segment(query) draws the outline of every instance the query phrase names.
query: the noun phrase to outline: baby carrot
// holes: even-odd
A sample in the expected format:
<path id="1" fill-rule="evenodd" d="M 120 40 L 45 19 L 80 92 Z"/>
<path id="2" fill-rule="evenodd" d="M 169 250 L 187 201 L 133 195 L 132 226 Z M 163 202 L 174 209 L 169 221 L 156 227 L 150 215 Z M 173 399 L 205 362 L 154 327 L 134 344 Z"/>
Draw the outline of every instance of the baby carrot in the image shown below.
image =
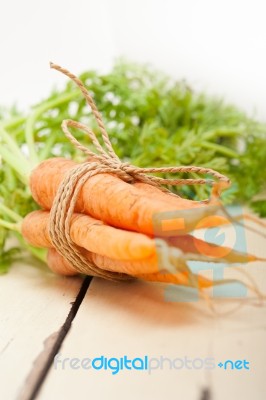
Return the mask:
<path id="1" fill-rule="evenodd" d="M 166 192 L 164 192 L 158 188 L 152 185 L 138 181 L 132 184 L 132 185 L 137 188 L 143 191 L 144 193 L 152 198 L 157 197 L 155 198 L 159 198 L 159 197 L 163 200 L 169 200 L 169 198 L 171 202 L 171 198 L 174 200 L 180 198 L 180 196 L 171 194 Z"/>
<path id="2" fill-rule="evenodd" d="M 158 271 L 153 273 L 144 273 L 134 274 L 134 278 L 155 282 L 168 283 L 187 286 L 191 284 L 189 280 L 189 276 L 186 271 L 173 273 L 159 272 Z M 57 274 L 69 276 L 76 275 L 77 273 L 74 267 L 62 256 L 54 249 L 50 248 L 47 255 L 47 263 L 50 269 Z M 88 260 L 95 262 L 95 264 L 99 263 L 98 267 L 102 267 L 102 262 L 104 257 L 98 257 L 93 254 L 86 251 L 82 251 Z M 212 281 L 199 275 L 197 279 L 199 287 L 203 288 L 212 287 Z M 107 260 L 103 263 L 106 265 L 109 261 Z"/>
<path id="3" fill-rule="evenodd" d="M 88 250 L 114 259 L 125 260 L 131 260 L 144 259 L 155 254 L 156 249 L 154 240 L 143 234 L 135 232 L 126 231 L 109 226 L 100 221 L 86 215 L 80 214 L 74 214 L 71 219 L 70 232 L 70 237 L 75 244 Z M 49 211 L 33 211 L 25 217 L 22 223 L 22 232 L 23 236 L 31 245 L 39 247 L 53 247 L 49 235 Z"/>
<path id="4" fill-rule="evenodd" d="M 158 272 L 157 273 L 147 274 L 139 274 L 135 276 L 136 278 L 145 280 L 146 281 L 157 282 L 187 286 L 191 286 L 191 282 L 189 279 L 189 274 L 185 272 L 168 273 Z M 212 287 L 213 285 L 212 281 L 200 275 L 196 275 L 198 276 L 195 276 L 195 283 L 196 285 L 197 283 L 200 288 L 205 288 Z"/>
<path id="5" fill-rule="evenodd" d="M 70 226 L 70 236 L 73 242 L 78 246 L 98 255 L 105 256 L 109 259 L 107 269 L 110 267 L 116 272 L 124 272 L 130 274 L 144 273 L 148 268 L 148 272 L 158 271 L 158 261 L 157 256 L 165 253 L 167 245 L 180 250 L 180 260 L 185 257 L 187 253 L 194 255 L 193 259 L 204 257 L 204 261 L 209 261 L 235 263 L 242 263 L 259 260 L 258 258 L 252 255 L 239 252 L 229 248 L 212 244 L 189 235 L 165 238 L 159 242 L 150 238 L 144 234 L 122 230 L 108 226 L 102 222 L 88 216 L 80 214 L 73 214 Z M 39 210 L 28 214 L 23 220 L 21 228 L 23 237 L 33 246 L 42 247 L 53 247 L 49 234 L 49 212 Z M 160 269 L 166 268 L 164 258 L 160 263 Z M 165 243 L 165 248 L 160 247 L 159 243 Z M 102 268 L 106 269 L 103 264 Z"/>
<path id="6" fill-rule="evenodd" d="M 181 249 L 184 253 L 188 253 L 214 258 L 214 262 L 239 263 L 245 263 L 259 260 L 259 258 L 254 255 L 234 250 L 233 248 L 222 246 L 207 242 L 191 235 L 183 235 L 185 236 L 180 236 L 164 238 L 168 245 L 174 247 Z"/>
<path id="7" fill-rule="evenodd" d="M 55 273 L 60 275 L 71 276 L 77 275 L 78 273 L 72 265 L 60 254 L 53 248 L 50 248 L 47 253 L 47 264 L 50 269 Z"/>
<path id="8" fill-rule="evenodd" d="M 84 184 L 79 194 L 76 206 L 76 211 L 87 214 L 112 226 L 152 235 L 154 234 L 154 222 L 156 218 L 160 221 L 164 212 L 179 210 L 190 210 L 183 219 L 178 217 L 175 222 L 176 234 L 183 234 L 193 229 L 205 217 L 213 213 L 214 208 L 194 201 L 180 198 L 176 198 L 175 204 L 171 204 L 160 196 L 152 199 L 141 190 L 111 174 L 102 173 L 90 177 Z M 43 162 L 31 173 L 30 186 L 33 197 L 38 204 L 47 210 L 51 209 L 56 192 L 66 173 L 78 164 L 72 161 L 61 158 L 53 158 Z M 166 236 L 170 234 L 166 231 Z"/>
<path id="9" fill-rule="evenodd" d="M 80 250 L 85 258 L 90 262 L 93 263 L 100 268 L 107 271 L 116 272 L 120 272 L 126 274 L 131 275 L 159 272 L 157 256 L 155 255 L 149 257 L 144 260 L 133 260 L 129 261 L 117 260 L 98 254 L 90 252 L 80 247 Z M 52 254 L 55 250 L 49 247 L 48 254 Z M 55 261 L 52 269 L 54 272 L 57 267 Z M 66 260 L 65 259 L 65 267 L 69 261 Z M 58 267 L 57 273 L 60 273 L 60 268 Z M 71 270 L 73 273 L 74 269 L 72 266 Z M 59 254 L 56 258 L 59 259 Z M 49 267 L 51 266 L 49 262 Z"/>
<path id="10" fill-rule="evenodd" d="M 143 193 L 150 197 L 151 199 L 155 198 L 159 199 L 159 198 L 165 202 L 167 202 L 169 206 L 171 206 L 173 211 L 175 210 L 179 210 L 180 196 L 162 191 L 158 188 L 149 184 L 141 182 L 133 183 L 133 186 L 143 191 Z M 226 218 L 222 216 L 218 215 L 211 215 L 206 217 L 201 220 L 196 224 L 195 229 L 199 229 L 213 227 L 228 224 L 230 221 Z M 184 207 L 184 209 L 188 210 L 191 204 L 191 200 L 182 199 L 184 204 L 186 200 L 188 207 Z M 203 205 L 201 204 L 203 203 L 194 201 L 193 203 L 198 205 L 199 207 Z M 213 201 L 208 205 L 214 206 Z M 188 215 L 186 210 L 185 218 Z M 213 212 L 215 209 L 213 207 Z"/>

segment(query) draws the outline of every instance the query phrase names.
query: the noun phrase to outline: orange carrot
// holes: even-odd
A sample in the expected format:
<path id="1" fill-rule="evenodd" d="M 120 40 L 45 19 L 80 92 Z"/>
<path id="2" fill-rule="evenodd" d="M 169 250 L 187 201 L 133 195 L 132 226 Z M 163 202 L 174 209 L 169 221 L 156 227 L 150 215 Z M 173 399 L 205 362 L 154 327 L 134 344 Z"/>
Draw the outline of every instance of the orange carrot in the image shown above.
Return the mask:
<path id="1" fill-rule="evenodd" d="M 185 265 L 185 260 L 186 252 L 175 255 L 172 251 L 167 254 L 159 251 L 151 256 L 141 260 L 120 260 L 87 251 L 83 248 L 79 248 L 83 255 L 88 261 L 93 263 L 100 268 L 104 270 L 118 273 L 122 273 L 134 276 L 138 276 L 142 275 L 167 272 L 168 262 L 170 262 L 169 267 L 176 269 L 176 272 L 182 272 L 186 270 Z M 239 253 L 240 255 L 234 254 L 236 255 L 225 254 L 221 259 L 217 257 L 216 261 L 226 262 L 226 260 L 231 258 L 234 260 L 228 262 L 246 262 L 247 257 L 241 253 Z M 208 261 L 206 257 L 205 261 Z M 209 261 L 213 261 L 211 258 Z M 182 245 L 178 247 L 182 247 Z"/>
<path id="2" fill-rule="evenodd" d="M 156 250 L 154 240 L 143 234 L 134 232 L 127 231 L 108 226 L 102 222 L 91 217 L 81 214 L 74 214 L 71 219 L 70 232 L 70 237 L 75 244 L 92 252 L 115 259 L 124 260 L 133 260 L 144 259 L 155 254 Z M 53 247 L 49 235 L 49 212 L 45 211 L 34 211 L 25 217 L 22 224 L 22 232 L 23 236 L 31 245 L 39 247 Z"/>
<path id="3" fill-rule="evenodd" d="M 137 260 L 127 261 L 115 260 L 111 258 L 102 256 L 98 254 L 94 253 L 89 254 L 85 251 L 86 258 L 91 259 L 93 263 L 102 269 L 113 272 L 120 272 L 125 274 L 132 275 L 142 274 L 142 273 L 146 274 L 157 272 L 161 269 L 164 269 L 163 265 L 159 265 L 158 258 L 156 254 L 152 255 L 152 256 L 142 260 Z"/>
<path id="4" fill-rule="evenodd" d="M 160 199 L 167 203 L 171 206 L 173 210 L 179 210 L 180 196 L 171 193 L 163 192 L 158 188 L 148 184 L 141 182 L 133 183 L 133 186 L 141 190 L 148 196 L 152 199 L 155 198 Z M 195 229 L 199 229 L 218 226 L 223 225 L 230 223 L 229 219 L 219 215 L 211 215 L 204 218 L 196 224 Z M 198 204 L 198 206 L 202 206 L 202 202 L 194 202 L 194 204 Z M 212 201 L 208 206 L 213 206 L 216 204 Z M 188 215 L 186 210 L 184 217 Z M 219 204 L 216 202 L 217 206 Z M 215 207 L 213 210 L 214 211 Z"/>
<path id="5" fill-rule="evenodd" d="M 136 278 L 141 279 L 146 281 L 157 282 L 172 284 L 187 286 L 191 286 L 191 282 L 190 282 L 188 273 L 184 272 L 171 273 L 167 273 L 157 272 L 158 273 L 146 274 L 139 274 L 135 276 Z M 195 283 L 196 285 L 197 283 L 200 288 L 208 288 L 213 286 L 213 282 L 210 280 L 200 275 L 196 276 L 195 277 Z"/>
<path id="6" fill-rule="evenodd" d="M 104 256 L 94 253 L 88 251 L 80 247 L 80 250 L 85 258 L 90 262 L 93 263 L 100 268 L 107 271 L 116 272 L 120 272 L 126 274 L 131 275 L 159 272 L 157 256 L 154 255 L 144 260 L 137 260 L 127 261 L 117 260 Z M 48 254 L 53 253 L 53 249 L 49 248 Z M 73 272 L 73 266 L 72 269 Z"/>
<path id="7" fill-rule="evenodd" d="M 174 284 L 187 286 L 190 285 L 188 273 L 184 271 L 185 272 L 177 272 L 174 274 L 170 273 L 158 272 L 151 273 L 146 273 L 134 274 L 134 277 L 140 279 L 147 281 L 166 283 L 170 283 Z M 53 248 L 48 250 L 47 263 L 50 269 L 57 274 L 69 276 L 78 274 L 71 264 Z M 102 268 L 102 265 L 107 265 L 111 261 L 104 257 L 100 257 L 86 251 L 83 252 L 87 259 L 94 262 L 98 267 Z M 198 284 L 200 288 L 208 287 L 212 287 L 212 281 L 199 275 L 198 277 Z"/>
<path id="8" fill-rule="evenodd" d="M 50 248 L 47 253 L 47 264 L 50 269 L 55 273 L 61 275 L 69 276 L 73 276 L 78 275 L 78 273 L 72 265 L 62 256 L 53 248 Z"/>
<path id="9" fill-rule="evenodd" d="M 164 238 L 168 245 L 174 247 L 181 249 L 185 253 L 197 254 L 203 256 L 215 258 L 216 262 L 220 260 L 221 262 L 234 263 L 245 263 L 259 260 L 259 258 L 251 254 L 240 252 L 228 247 L 215 245 L 215 244 L 204 241 L 195 237 L 191 235 L 185 235 L 183 236 Z"/>
<path id="10" fill-rule="evenodd" d="M 95 218 L 101 220 L 110 225 L 129 230 L 154 235 L 154 221 L 160 221 L 165 217 L 162 213 L 170 211 L 181 210 L 192 210 L 186 214 L 185 220 L 181 216 L 175 219 L 175 226 L 176 234 L 183 234 L 194 228 L 196 224 L 211 213 L 212 216 L 214 209 L 194 201 L 180 198 L 176 198 L 174 205 L 165 200 L 160 197 L 151 200 L 150 196 L 145 195 L 144 191 L 123 181 L 117 177 L 110 174 L 103 173 L 90 177 L 84 184 L 80 192 L 76 206 L 76 211 L 90 215 Z M 30 182 L 31 191 L 34 198 L 39 205 L 48 210 L 51 209 L 53 201 L 58 187 L 67 172 L 77 165 L 72 161 L 61 158 L 55 158 L 44 161 L 32 172 Z M 164 233 L 168 236 L 169 232 Z"/>
<path id="11" fill-rule="evenodd" d="M 180 206 L 180 199 L 181 197 L 176 194 L 168 192 L 164 192 L 157 187 L 140 181 L 135 182 L 131 185 L 142 191 L 144 195 L 148 197 L 153 200 L 155 199 L 159 199 L 163 201 L 168 203 L 168 205 L 172 207 L 172 211 L 179 210 Z M 199 229 L 212 227 L 229 224 L 231 222 L 228 218 L 218 215 L 212 215 L 212 212 L 211 215 L 204 219 L 199 221 L 199 222 L 194 229 Z M 214 201 L 210 201 L 209 206 L 220 205 L 215 198 Z M 88 157 L 88 161 L 92 162 L 96 160 L 92 157 Z M 202 206 L 202 203 L 200 201 L 192 202 L 199 205 L 197 206 Z M 187 200 L 190 206 L 191 200 Z M 209 205 L 208 204 L 205 200 L 205 204 Z"/>
<path id="12" fill-rule="evenodd" d="M 157 255 L 164 254 L 159 246 L 161 242 L 157 242 L 144 234 L 122 230 L 108 226 L 102 222 L 81 214 L 73 214 L 70 226 L 70 236 L 73 242 L 78 246 L 99 255 L 108 257 L 113 260 L 120 260 L 118 265 L 122 270 L 114 270 L 117 272 L 125 272 L 129 268 L 127 273 L 134 274 L 131 263 L 138 259 L 139 263 L 135 265 L 138 269 L 136 273 L 143 272 L 154 263 L 158 263 L 157 259 Z M 258 260 L 258 258 L 250 254 L 238 252 L 229 248 L 212 244 L 199 239 L 190 235 L 164 238 L 165 246 L 169 246 L 180 249 L 184 254 L 189 253 L 196 255 L 205 256 L 205 261 L 211 261 L 214 257 L 216 262 L 241 263 Z M 22 233 L 25 240 L 35 247 L 53 247 L 49 233 L 49 212 L 39 210 L 31 213 L 26 216 L 22 223 Z M 129 262 L 124 266 L 120 263 L 124 260 Z"/>
<path id="13" fill-rule="evenodd" d="M 147 194 L 145 195 L 150 195 L 151 198 L 155 198 L 154 197 L 169 201 L 177 199 L 181 197 L 175 194 L 172 194 L 165 192 L 154 186 L 149 184 L 137 181 L 138 182 L 133 183 L 132 185 L 137 188 L 141 190 Z"/>

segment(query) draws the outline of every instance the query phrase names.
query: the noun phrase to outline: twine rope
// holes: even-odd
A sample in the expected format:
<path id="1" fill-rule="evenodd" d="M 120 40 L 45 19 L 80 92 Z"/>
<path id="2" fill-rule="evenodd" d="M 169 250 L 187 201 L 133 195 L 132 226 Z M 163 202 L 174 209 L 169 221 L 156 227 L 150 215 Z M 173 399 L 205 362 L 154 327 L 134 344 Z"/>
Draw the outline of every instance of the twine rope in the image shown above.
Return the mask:
<path id="1" fill-rule="evenodd" d="M 93 131 L 85 125 L 79 122 L 69 119 L 62 121 L 62 129 L 65 135 L 74 146 L 88 156 L 92 158 L 93 162 L 85 162 L 74 167 L 66 174 L 57 191 L 50 214 L 49 231 L 52 243 L 56 249 L 63 257 L 67 259 L 78 272 L 113 280 L 119 280 L 130 279 L 129 275 L 104 270 L 95 265 L 92 260 L 88 260 L 84 255 L 81 249 L 70 239 L 70 224 L 79 193 L 85 182 L 91 177 L 100 173 L 109 173 L 116 174 L 119 178 L 128 183 L 138 181 L 152 185 L 165 192 L 175 195 L 166 188 L 160 185 L 190 185 L 207 184 L 212 185 L 212 191 L 211 198 L 219 196 L 221 190 L 230 185 L 230 181 L 227 177 L 212 169 L 193 166 L 163 167 L 159 168 L 140 168 L 132 165 L 126 162 L 122 162 L 115 153 L 106 130 L 100 113 L 92 97 L 79 78 L 78 78 L 70 72 L 56 64 L 50 63 L 51 68 L 55 69 L 68 77 L 78 86 L 91 109 L 99 127 L 105 148 L 101 145 Z M 148 174 L 157 173 L 184 173 L 189 173 L 208 174 L 218 180 L 204 179 L 168 179 L 155 176 Z M 97 151 L 96 153 L 82 145 L 73 135 L 68 128 L 75 128 L 84 132 L 88 135 Z M 207 203 L 210 199 L 205 200 Z"/>

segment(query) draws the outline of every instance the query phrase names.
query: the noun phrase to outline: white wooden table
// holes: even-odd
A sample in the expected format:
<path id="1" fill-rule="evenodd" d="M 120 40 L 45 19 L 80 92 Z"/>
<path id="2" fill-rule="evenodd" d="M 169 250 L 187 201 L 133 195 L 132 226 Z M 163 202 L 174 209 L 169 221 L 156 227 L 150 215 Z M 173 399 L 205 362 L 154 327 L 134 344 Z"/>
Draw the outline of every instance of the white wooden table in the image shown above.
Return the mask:
<path id="1" fill-rule="evenodd" d="M 10 273 L 0 278 L 0 399 L 7 400 L 19 399 L 27 400 L 36 398 L 40 400 L 61 399 L 139 399 L 233 400 L 238 398 L 242 400 L 264 400 L 266 396 L 266 345 L 266 305 L 257 306 L 255 301 L 247 301 L 240 309 L 226 316 L 218 316 L 211 313 L 204 301 L 185 303 L 165 301 L 165 286 L 140 282 L 115 283 L 97 279 L 87 279 L 58 277 L 29 259 L 14 265 Z M 70 361 L 65 361 L 64 368 L 62 360 L 75 358 L 80 359 L 102 357 L 134 357 L 166 358 L 163 369 L 143 370 L 123 370 L 114 375 L 111 370 L 76 369 L 70 367 Z M 177 361 L 177 369 L 169 367 L 172 359 L 191 360 L 209 357 L 215 359 L 215 369 L 180 368 L 181 361 Z M 247 267 L 262 291 L 266 294 L 266 264 L 261 262 L 251 264 Z M 248 233 L 249 250 L 265 257 L 265 238 Z M 229 359 L 233 361 L 247 359 L 250 369 L 226 369 L 218 367 L 218 363 Z M 156 366 L 157 361 L 153 360 L 151 365 Z M 55 355 L 59 361 L 55 364 Z"/>

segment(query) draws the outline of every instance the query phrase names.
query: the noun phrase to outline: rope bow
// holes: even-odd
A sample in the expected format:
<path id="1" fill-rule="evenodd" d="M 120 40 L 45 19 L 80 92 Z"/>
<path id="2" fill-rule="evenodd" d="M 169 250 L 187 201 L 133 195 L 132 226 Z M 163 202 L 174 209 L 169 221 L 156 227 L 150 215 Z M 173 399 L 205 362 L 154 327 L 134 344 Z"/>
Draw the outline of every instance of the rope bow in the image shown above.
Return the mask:
<path id="1" fill-rule="evenodd" d="M 104 125 L 101 115 L 88 91 L 83 84 L 81 80 L 67 70 L 57 65 L 50 63 L 51 68 L 56 69 L 71 79 L 80 89 L 87 103 L 90 107 L 97 122 L 106 149 L 101 145 L 93 131 L 85 125 L 79 122 L 68 119 L 62 122 L 62 129 L 65 135 L 76 148 L 80 150 L 89 157 L 91 161 L 80 164 L 73 168 L 67 173 L 59 187 L 54 200 L 50 215 L 50 222 L 49 231 L 53 245 L 61 255 L 67 259 L 76 269 L 79 272 L 114 280 L 129 279 L 128 275 L 110 272 L 99 268 L 85 258 L 81 249 L 70 239 L 70 222 L 79 193 L 86 180 L 95 175 L 101 173 L 110 173 L 115 174 L 124 181 L 130 183 L 138 181 L 152 185 L 165 192 L 175 195 L 166 188 L 160 185 L 185 185 L 212 184 L 212 189 L 211 198 L 219 196 L 221 191 L 230 185 L 230 180 L 225 176 L 212 169 L 193 166 L 163 167 L 161 168 L 141 168 L 134 166 L 129 163 L 121 161 L 115 153 Z M 217 181 L 209 179 L 168 179 L 155 176 L 148 174 L 157 173 L 178 173 L 189 173 L 208 174 L 217 179 Z M 97 151 L 96 153 L 83 146 L 72 134 L 69 130 L 69 127 L 76 128 L 83 131 L 89 136 Z M 209 198 L 203 202 L 210 202 Z"/>

